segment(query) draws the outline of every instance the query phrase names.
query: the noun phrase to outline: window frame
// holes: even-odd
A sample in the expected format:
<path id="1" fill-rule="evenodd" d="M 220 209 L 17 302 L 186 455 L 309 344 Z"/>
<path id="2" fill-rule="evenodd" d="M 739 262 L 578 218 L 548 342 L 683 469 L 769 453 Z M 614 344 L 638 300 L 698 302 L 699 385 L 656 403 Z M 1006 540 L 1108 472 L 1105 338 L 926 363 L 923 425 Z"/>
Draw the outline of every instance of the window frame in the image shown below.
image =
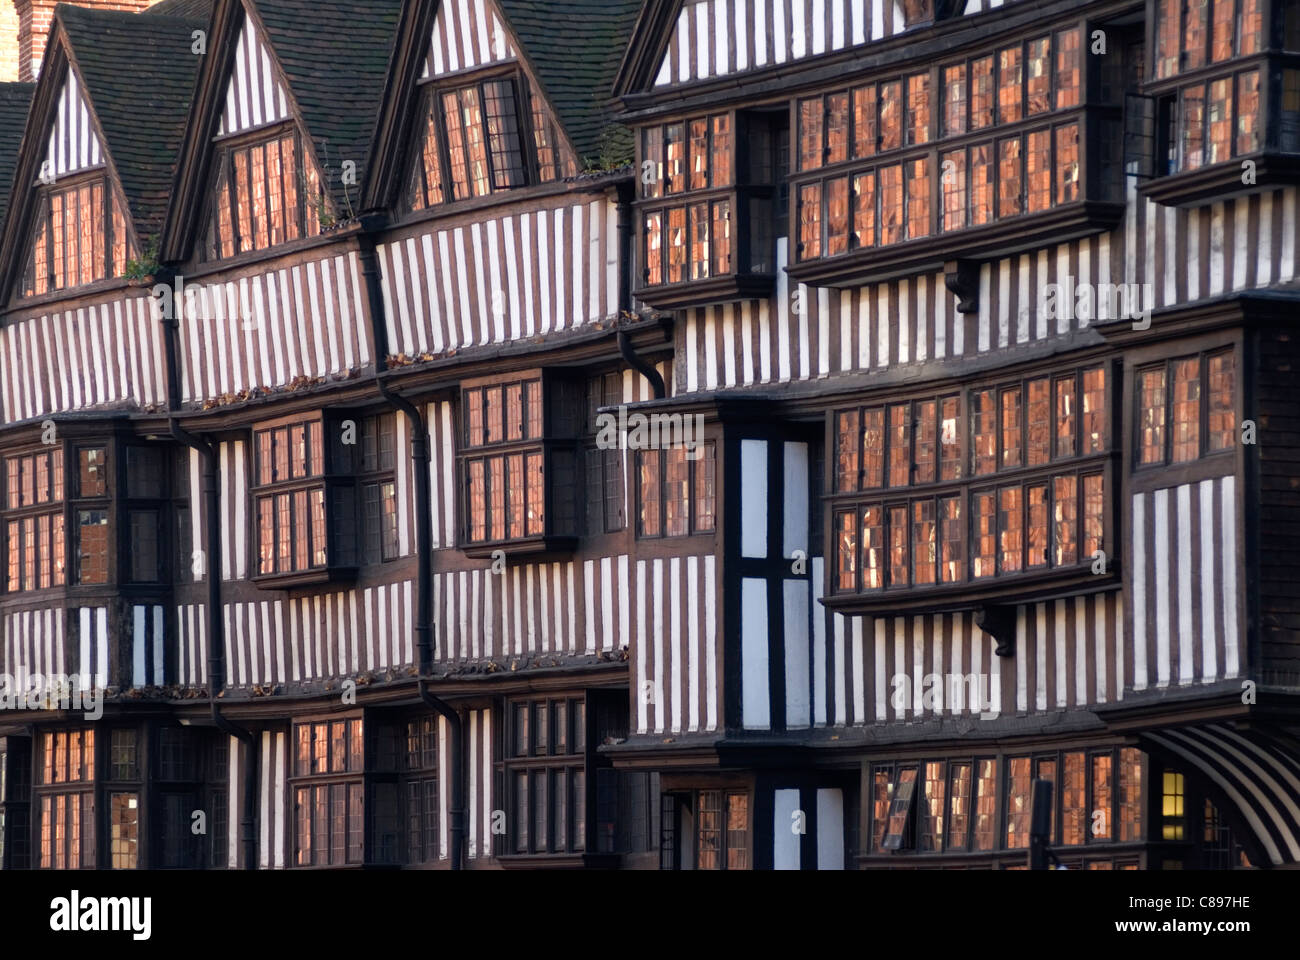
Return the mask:
<path id="1" fill-rule="evenodd" d="M 215 264 L 227 261 L 262 257 L 286 247 L 319 237 L 325 224 L 334 215 L 332 203 L 310 146 L 310 141 L 292 120 L 220 138 L 214 141 L 210 168 L 213 172 L 206 188 L 207 214 L 198 250 L 200 264 Z M 249 249 L 242 249 L 239 181 L 234 157 L 236 153 L 247 152 L 251 162 L 252 150 L 279 143 L 291 139 L 294 145 L 294 237 L 288 237 L 288 218 L 283 206 L 285 179 L 281 154 L 281 213 L 285 237 L 278 243 L 272 242 L 270 175 L 267 164 L 263 164 L 263 197 L 267 213 L 265 246 L 257 246 L 258 229 L 253 223 L 253 199 L 249 196 L 249 225 L 254 237 Z M 231 252 L 227 254 L 222 233 L 223 200 L 229 207 Z M 253 192 L 251 168 L 248 189 Z M 315 201 L 308 195 L 315 192 Z"/>
<path id="2" fill-rule="evenodd" d="M 1111 582 L 1116 570 L 1109 562 L 1106 575 L 1092 574 L 1093 556 L 1084 549 L 1089 536 L 1088 479 L 1100 477 L 1103 508 L 1100 525 L 1101 549 L 1111 557 L 1118 527 L 1118 459 L 1122 448 L 1117 417 L 1121 393 L 1118 361 L 1099 357 L 1065 366 L 1044 366 L 1022 371 L 1015 376 L 979 383 L 966 382 L 907 396 L 873 394 L 853 404 L 828 410 L 826 429 L 826 469 L 832 476 L 824 503 L 828 550 L 826 604 L 836 609 L 904 610 L 932 603 L 935 596 L 964 597 L 969 604 L 1028 589 L 1052 597 L 1081 583 Z M 1100 449 L 1088 450 L 1082 411 L 1087 375 L 1103 371 L 1105 407 L 1096 413 L 1101 427 Z M 1047 425 L 1045 460 L 1029 464 L 1031 385 L 1046 384 Z M 917 410 L 934 404 L 933 480 L 916 482 Z M 1019 533 L 1019 566 L 1003 569 L 1002 491 L 1019 490 L 1019 526 L 1006 531 Z M 956 498 L 961 508 L 960 576 L 944 578 L 945 503 Z M 1063 517 L 1071 526 L 1073 561 L 1057 565 L 1057 492 L 1059 480 L 1073 480 L 1073 510 Z M 918 584 L 914 548 L 917 505 L 931 503 L 929 545 L 934 555 L 933 574 Z M 976 576 L 981 516 L 976 510 L 977 498 L 993 495 L 993 573 Z M 976 397 L 986 394 L 992 398 L 992 471 L 978 471 Z M 890 472 L 894 438 L 890 413 L 899 407 L 905 411 L 908 478 L 904 485 L 891 485 Z M 841 416 L 850 415 L 855 441 L 857 488 L 840 490 Z M 957 477 L 944 480 L 944 401 L 958 400 L 956 435 L 959 445 Z M 879 446 L 880 484 L 866 487 L 866 413 L 879 411 L 883 434 Z M 1044 486 L 1043 563 L 1031 565 L 1030 491 Z M 1004 396 L 1016 391 L 1020 398 L 1017 420 L 1018 462 L 1005 464 Z M 1068 452 L 1059 450 L 1058 384 L 1070 384 L 1074 411 Z M 852 588 L 839 583 L 848 570 L 844 524 L 852 517 Z M 864 542 L 867 509 L 879 515 L 870 544 Z M 893 519 L 900 508 L 906 511 L 905 535 L 895 539 Z M 907 577 L 899 583 L 893 575 L 894 559 L 907 565 Z M 866 550 L 878 548 L 881 564 L 866 566 Z M 867 586 L 868 571 L 877 570 L 878 585 Z"/>
<path id="3" fill-rule="evenodd" d="M 351 712 L 346 714 L 295 718 L 289 732 L 291 752 L 288 786 L 290 807 L 289 869 L 333 869 L 365 866 L 370 855 L 369 819 L 372 813 L 372 802 L 366 791 L 370 743 L 367 739 L 371 724 L 359 713 Z M 336 822 L 333 787 L 343 787 L 344 813 L 343 860 L 334 863 L 333 828 Z M 326 821 L 324 829 L 324 862 L 317 862 L 316 855 L 320 848 L 316 822 L 316 790 L 326 790 Z M 342 769 L 334 769 L 334 727 L 342 723 L 344 733 Z M 302 855 L 303 823 L 300 817 L 305 812 L 308 817 L 311 863 L 300 863 Z M 318 756 L 317 729 L 323 726 L 327 737 L 324 750 L 326 771 L 314 770 Z M 307 771 L 302 768 L 302 734 L 305 730 L 308 734 Z M 361 752 L 359 757 L 352 751 L 358 736 L 353 725 L 360 725 Z M 354 790 L 359 790 L 361 807 L 356 813 L 353 809 Z M 309 805 L 306 809 L 301 806 L 300 794 L 306 790 Z M 354 857 L 354 838 L 360 845 L 360 856 Z M 360 817 L 360 838 L 356 838 L 356 817 Z"/>
<path id="4" fill-rule="evenodd" d="M 685 534 L 668 534 L 666 525 L 664 505 L 667 501 L 667 453 L 671 449 L 686 449 L 682 447 L 634 451 L 635 503 L 635 539 L 642 541 L 678 540 L 696 536 L 710 536 L 716 534 L 718 520 L 717 445 L 715 440 L 699 440 L 701 455 L 695 461 L 683 453 L 687 471 L 686 485 L 687 527 Z M 646 453 L 654 453 L 658 459 L 656 487 L 658 491 L 659 517 L 659 533 L 645 533 L 645 502 L 642 479 L 645 469 L 643 463 Z M 713 463 L 714 479 L 712 526 L 704 527 L 699 526 L 698 493 L 699 472 L 705 469 L 703 465 L 706 461 Z"/>
<path id="5" fill-rule="evenodd" d="M 1130 409 L 1132 436 L 1130 453 L 1134 475 L 1146 475 L 1152 472 L 1193 468 L 1200 464 L 1222 466 L 1226 459 L 1235 457 L 1241 444 L 1239 438 L 1242 406 L 1242 357 L 1235 343 L 1202 346 L 1190 352 L 1175 351 L 1178 356 L 1169 356 L 1170 350 L 1162 350 L 1162 359 L 1148 362 L 1134 361 L 1131 375 L 1132 391 Z M 1199 388 L 1197 429 L 1198 456 L 1179 462 L 1173 459 L 1174 435 L 1174 370 L 1177 363 L 1193 359 L 1198 362 Z M 1218 450 L 1210 449 L 1209 416 L 1210 412 L 1209 368 L 1211 360 L 1223 356 L 1232 358 L 1233 386 L 1230 405 L 1234 420 L 1233 442 Z M 1143 396 L 1142 385 L 1143 375 L 1161 369 L 1164 374 L 1164 418 L 1162 459 L 1144 463 L 1142 441 Z"/>
<path id="6" fill-rule="evenodd" d="M 51 182 L 37 181 L 34 185 L 33 211 L 30 217 L 22 272 L 16 283 L 17 300 L 30 301 L 70 296 L 73 291 L 89 290 L 122 278 L 128 262 L 139 254 L 127 207 L 106 165 L 102 163 L 95 167 L 68 175 Z M 104 250 L 103 274 L 88 281 L 55 285 L 54 265 L 52 197 L 78 193 L 84 188 L 90 187 L 92 199 L 95 186 L 101 187 L 101 218 L 94 223 Z M 43 290 L 38 289 L 35 260 L 38 238 L 42 230 L 48 271 Z M 120 257 L 117 251 L 120 242 L 122 247 Z M 78 266 L 84 263 L 79 253 Z M 64 272 L 68 270 L 65 255 Z"/>
<path id="7" fill-rule="evenodd" d="M 591 699 L 581 694 L 558 694 L 508 697 L 504 704 L 503 751 L 500 766 L 508 827 L 507 833 L 495 841 L 496 856 L 506 859 L 530 860 L 578 857 L 596 853 L 596 766 L 592 759 L 595 716 Z M 536 831 L 538 808 L 534 799 L 534 780 L 539 775 L 546 789 L 545 811 L 547 834 L 545 844 L 538 845 Z M 559 849 L 560 830 L 557 825 L 556 780 L 565 790 L 563 849 Z M 521 742 L 516 718 L 520 709 L 527 712 L 527 742 Z M 517 778 L 524 777 L 528 797 L 526 810 L 521 809 L 516 788 Z M 520 832 L 516 827 L 523 812 L 528 816 L 524 850 L 519 849 Z M 544 745 L 535 734 L 540 713 L 545 712 L 546 736 Z M 564 745 L 560 750 L 557 707 L 564 706 Z M 580 794 L 584 803 L 580 825 L 574 801 Z M 574 778 L 577 772 L 582 773 L 580 786 Z"/>
<path id="8" fill-rule="evenodd" d="M 413 217 L 480 204 L 514 191 L 557 183 L 578 173 L 560 127 L 539 92 L 516 63 L 499 64 L 469 75 L 461 74 L 421 81 L 418 93 L 415 128 L 425 133 L 414 137 L 400 199 L 401 214 Z M 469 151 L 465 149 L 466 196 L 457 198 L 443 96 L 472 89 L 478 93 L 487 189 L 481 196 L 474 193 Z M 496 187 L 497 171 L 491 144 L 486 109 L 488 84 L 509 83 L 514 104 L 522 182 L 514 186 Z M 432 192 L 426 178 L 423 158 L 430 129 L 435 139 L 442 200 L 430 200 Z M 549 177 L 540 155 L 546 150 L 551 154 Z M 538 129 L 539 114 L 546 124 L 544 131 Z M 417 199 L 413 191 L 417 184 L 423 196 Z"/>

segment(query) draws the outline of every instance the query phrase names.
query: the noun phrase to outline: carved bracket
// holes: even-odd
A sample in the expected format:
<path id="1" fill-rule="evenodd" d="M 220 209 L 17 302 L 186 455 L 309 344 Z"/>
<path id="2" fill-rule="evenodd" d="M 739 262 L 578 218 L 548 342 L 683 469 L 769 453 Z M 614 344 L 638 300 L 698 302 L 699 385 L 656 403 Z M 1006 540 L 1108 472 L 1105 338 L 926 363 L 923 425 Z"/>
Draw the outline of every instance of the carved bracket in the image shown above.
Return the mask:
<path id="1" fill-rule="evenodd" d="M 986 605 L 976 610 L 974 619 L 976 626 L 993 637 L 998 642 L 994 652 L 1001 657 L 1013 657 L 1016 652 L 1016 623 L 1015 608 L 1010 606 Z"/>
<path id="2" fill-rule="evenodd" d="M 980 263 L 972 260 L 959 260 L 946 262 L 944 275 L 946 288 L 958 298 L 957 311 L 964 314 L 977 312 L 980 286 Z"/>

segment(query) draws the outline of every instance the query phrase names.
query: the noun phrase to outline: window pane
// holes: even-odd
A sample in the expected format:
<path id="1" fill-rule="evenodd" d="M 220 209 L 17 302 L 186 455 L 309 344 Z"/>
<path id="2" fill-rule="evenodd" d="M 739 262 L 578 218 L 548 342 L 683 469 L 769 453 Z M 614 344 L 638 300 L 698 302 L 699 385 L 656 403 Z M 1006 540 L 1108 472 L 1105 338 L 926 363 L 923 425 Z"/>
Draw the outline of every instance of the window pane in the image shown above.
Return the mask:
<path id="1" fill-rule="evenodd" d="M 521 137 L 520 138 L 514 83 L 508 80 L 484 83 L 484 111 L 487 123 L 488 140 L 491 157 L 494 189 L 505 189 L 522 185 L 525 179 Z"/>
<path id="2" fill-rule="evenodd" d="M 918 586 L 931 585 L 936 582 L 936 543 L 935 504 L 933 500 L 916 501 L 912 506 L 913 515 L 912 536 L 913 584 Z"/>
<path id="3" fill-rule="evenodd" d="M 1205 87 L 1198 85 L 1182 89 L 1179 122 L 1181 131 L 1180 144 L 1180 170 L 1191 170 L 1200 167 L 1204 160 Z"/>
<path id="4" fill-rule="evenodd" d="M 1184 0 L 1183 5 L 1184 18 L 1183 33 L 1183 54 L 1181 66 L 1183 70 L 1193 70 L 1205 64 L 1208 18 L 1208 0 Z"/>
<path id="5" fill-rule="evenodd" d="M 995 404 L 995 393 L 991 390 L 977 391 L 972 397 L 973 473 L 977 476 L 991 474 L 997 469 L 997 410 Z"/>
<path id="6" fill-rule="evenodd" d="M 1112 758 L 1109 754 L 1092 756 L 1092 806 L 1088 827 L 1091 837 L 1096 840 L 1109 840 L 1113 837 L 1111 820 L 1112 812 L 1113 783 Z"/>
<path id="7" fill-rule="evenodd" d="M 944 481 L 961 479 L 962 469 L 960 422 L 960 397 L 945 397 L 941 402 L 939 430 L 940 444 L 940 479 Z"/>
<path id="8" fill-rule="evenodd" d="M 884 483 L 885 438 L 884 425 L 884 409 L 877 407 L 863 412 L 862 441 L 863 476 L 862 485 L 863 489 L 879 489 Z"/>
<path id="9" fill-rule="evenodd" d="M 1027 512 L 1027 542 L 1028 548 L 1027 567 L 1038 568 L 1047 566 L 1048 540 L 1048 488 L 1046 484 L 1029 486 L 1028 491 Z"/>
<path id="10" fill-rule="evenodd" d="M 1074 456 L 1076 451 L 1075 438 L 1076 434 L 1075 423 L 1076 413 L 1075 392 L 1075 382 L 1073 377 L 1058 379 L 1056 383 L 1056 410 L 1057 424 L 1055 454 L 1058 458 Z"/>
<path id="11" fill-rule="evenodd" d="M 1208 126 L 1207 151 L 1206 164 L 1214 164 L 1228 160 L 1231 156 L 1232 134 L 1231 120 L 1232 114 L 1232 78 L 1224 78 L 1210 82 L 1210 92 L 1207 112 Z"/>
<path id="12" fill-rule="evenodd" d="M 106 511 L 78 511 L 78 582 L 84 584 L 103 584 L 108 582 L 108 515 Z"/>
<path id="13" fill-rule="evenodd" d="M 902 168 L 897 164 L 880 169 L 879 174 L 881 236 L 880 243 L 885 244 L 895 243 L 903 239 L 903 218 L 904 202 L 902 184 Z"/>
<path id="14" fill-rule="evenodd" d="M 1082 455 L 1102 452 L 1106 445 L 1106 404 L 1105 367 L 1100 367 L 1084 371 L 1083 376 L 1082 417 Z"/>
<path id="15" fill-rule="evenodd" d="M 881 589 L 884 585 L 885 564 L 884 545 L 883 509 L 877 506 L 863 508 L 861 522 L 862 544 L 862 589 Z"/>
<path id="16" fill-rule="evenodd" d="M 833 256 L 847 252 L 849 240 L 848 200 L 848 177 L 842 177 L 828 181 L 826 198 L 827 242 L 826 255 Z"/>
<path id="17" fill-rule="evenodd" d="M 1081 77 L 1080 44 L 1080 31 L 1076 29 L 1056 33 L 1056 109 L 1063 109 L 1077 106 L 1080 101 Z"/>
<path id="18" fill-rule="evenodd" d="M 941 160 L 941 174 L 943 202 L 942 225 L 945 231 L 959 230 L 966 226 L 967 193 L 965 164 L 966 154 L 965 150 L 958 150 L 942 155 Z"/>
<path id="19" fill-rule="evenodd" d="M 836 476 L 836 492 L 847 492 L 858 489 L 860 420 L 858 411 L 848 411 L 839 413 L 837 420 L 838 426 L 836 441 L 837 469 Z"/>
<path id="20" fill-rule="evenodd" d="M 729 793 L 727 799 L 727 870 L 744 870 L 749 868 L 748 853 L 748 795 L 739 793 Z"/>
<path id="21" fill-rule="evenodd" d="M 702 449 L 702 454 L 694 463 L 694 484 L 695 506 L 694 529 L 698 532 L 707 532 L 715 529 L 715 488 L 716 466 L 715 449 L 712 444 L 706 444 Z"/>
<path id="22" fill-rule="evenodd" d="M 991 222 L 993 218 L 994 200 L 994 192 L 993 179 L 994 173 L 992 145 L 987 143 L 974 145 L 970 148 L 971 224 L 977 226 Z"/>
<path id="23" fill-rule="evenodd" d="M 907 108 L 908 120 L 906 141 L 909 146 L 927 143 L 929 138 L 931 110 L 930 103 L 930 74 L 926 72 L 912 75 L 907 80 Z"/>
<path id="24" fill-rule="evenodd" d="M 1137 748 L 1121 748 L 1120 753 L 1119 776 L 1119 820 L 1118 841 L 1123 842 L 1142 840 L 1142 754 Z"/>
<path id="25" fill-rule="evenodd" d="M 666 184 L 668 194 L 682 193 L 686 187 L 686 129 L 684 124 L 679 122 L 667 125 L 665 131 L 667 169 Z"/>
<path id="26" fill-rule="evenodd" d="M 875 245 L 876 235 L 876 210 L 875 177 L 874 173 L 857 174 L 853 179 L 854 208 L 853 215 L 853 245 L 857 248 L 867 248 Z"/>
<path id="27" fill-rule="evenodd" d="M 1103 521 L 1104 499 L 1103 477 L 1099 474 L 1083 477 L 1084 491 L 1083 558 L 1089 560 L 1093 559 L 1104 548 L 1103 535 L 1104 528 Z"/>
<path id="28" fill-rule="evenodd" d="M 992 125 L 994 116 L 994 58 L 989 56 L 974 61 L 971 65 L 972 80 L 971 129 L 976 130 Z"/>
<path id="29" fill-rule="evenodd" d="M 941 578 L 944 583 L 960 582 L 964 577 L 964 524 L 965 520 L 962 510 L 962 499 L 958 497 L 950 497 L 940 500 L 941 540 Z"/>
<path id="30" fill-rule="evenodd" d="M 896 149 L 902 145 L 902 93 L 901 82 L 897 81 L 880 85 L 879 118 L 879 149 L 883 151 Z"/>
<path id="31" fill-rule="evenodd" d="M 1072 202 L 1079 199 L 1078 124 L 1070 124 L 1055 128 L 1055 135 L 1057 180 L 1055 202 L 1061 204 Z"/>
<path id="32" fill-rule="evenodd" d="M 699 280 L 709 277 L 711 261 L 709 242 L 710 218 L 709 204 L 701 203 L 690 206 L 691 235 L 690 280 Z"/>
<path id="33" fill-rule="evenodd" d="M 687 248 L 688 244 L 686 229 L 686 210 L 683 206 L 668 210 L 668 234 L 669 254 L 667 283 L 679 283 L 686 279 Z"/>
<path id="34" fill-rule="evenodd" d="M 641 451 L 640 456 L 640 471 L 641 475 L 640 494 L 641 516 L 641 532 L 643 536 L 659 536 L 661 532 L 660 519 L 660 451 Z"/>
<path id="35" fill-rule="evenodd" d="M 888 436 L 889 458 L 889 487 L 904 487 L 909 485 L 911 468 L 910 427 L 910 406 L 906 404 L 899 404 L 888 407 L 889 421 Z"/>
<path id="36" fill-rule="evenodd" d="M 966 68 L 963 63 L 943 69 L 943 135 L 947 137 L 961 134 L 966 131 L 966 111 L 967 107 Z"/>
<path id="37" fill-rule="evenodd" d="M 999 496 L 999 568 L 1001 573 L 1012 573 L 1021 571 L 1023 562 L 1024 542 L 1023 490 L 1019 487 L 1010 487 L 1001 489 Z"/>
<path id="38" fill-rule="evenodd" d="M 890 579 L 888 584 L 892 587 L 904 587 L 908 585 L 909 564 L 908 559 L 908 509 L 904 506 L 889 508 Z"/>
<path id="39" fill-rule="evenodd" d="M 876 117 L 877 99 L 876 86 L 873 84 L 853 90 L 854 155 L 857 159 L 872 156 L 876 153 L 877 132 Z"/>
<path id="40" fill-rule="evenodd" d="M 656 285 L 664 282 L 662 255 L 662 213 L 657 211 L 645 214 L 643 234 L 645 241 L 645 255 L 646 261 L 644 277 L 646 285 Z"/>
<path id="41" fill-rule="evenodd" d="M 1083 843 L 1088 817 L 1086 791 L 1086 771 L 1084 753 L 1067 753 L 1064 757 L 1064 769 L 1061 787 L 1062 801 L 1062 842 L 1066 845 L 1077 845 Z"/>
<path id="42" fill-rule="evenodd" d="M 731 252 L 732 248 L 730 206 L 729 199 L 712 203 L 712 249 L 713 253 L 712 272 L 715 276 L 731 273 L 732 269 Z"/>
<path id="43" fill-rule="evenodd" d="M 1051 140 L 1049 130 L 1042 130 L 1029 133 L 1026 139 L 1027 187 L 1027 208 L 1030 213 L 1041 212 L 1050 208 L 1052 199 Z"/>
<path id="44" fill-rule="evenodd" d="M 1045 112 L 1051 109 L 1051 46 L 1050 37 L 1043 37 L 1029 41 L 1027 57 L 1027 111 L 1029 115 Z"/>
<path id="45" fill-rule="evenodd" d="M 732 181 L 732 144 L 731 119 L 728 114 L 712 116 L 711 174 L 713 187 L 731 186 Z"/>
<path id="46" fill-rule="evenodd" d="M 1007 823 L 1006 846 L 1009 850 L 1027 847 L 1029 843 L 1029 835 L 1031 811 L 1031 761 L 1027 756 L 1008 759 L 1007 796 Z"/>
<path id="47" fill-rule="evenodd" d="M 800 259 L 814 259 L 821 256 L 821 183 L 801 185 L 799 193 Z"/>
<path id="48" fill-rule="evenodd" d="M 1184 462 L 1196 459 L 1200 453 L 1200 359 L 1195 357 L 1174 362 L 1173 401 L 1173 441 L 1172 462 Z"/>
<path id="49" fill-rule="evenodd" d="M 1077 504 L 1076 478 L 1072 476 L 1055 477 L 1053 494 L 1053 564 L 1058 567 L 1072 565 L 1078 561 Z"/>
<path id="50" fill-rule="evenodd" d="M 998 214 L 1001 217 L 1015 216 L 1023 212 L 1021 175 L 1022 177 L 1021 142 L 1017 136 L 999 141 L 999 191 Z"/>
<path id="51" fill-rule="evenodd" d="M 1142 371 L 1139 377 L 1139 409 L 1140 413 L 1139 428 L 1139 458 L 1141 464 L 1155 464 L 1164 462 L 1165 438 L 1165 368 Z"/>
<path id="52" fill-rule="evenodd" d="M 721 791 L 706 790 L 698 792 L 697 831 L 698 837 L 697 870 L 721 870 Z"/>
<path id="53" fill-rule="evenodd" d="M 1210 357 L 1208 361 L 1208 450 L 1212 452 L 1233 447 L 1236 427 L 1235 420 L 1235 383 L 1234 354 L 1230 352 Z"/>
<path id="54" fill-rule="evenodd" d="M 824 109 L 823 102 L 820 96 L 799 101 L 799 170 L 816 169 L 822 165 L 824 132 L 823 131 Z"/>
<path id="55" fill-rule="evenodd" d="M 854 511 L 836 513 L 835 518 L 837 562 L 837 589 L 841 591 L 853 591 L 857 588 L 856 575 L 857 560 L 856 543 L 856 523 Z"/>
<path id="56" fill-rule="evenodd" d="M 940 761 L 926 763 L 924 770 L 924 803 L 921 809 L 921 815 L 923 827 L 919 832 L 919 848 L 924 851 L 938 851 L 942 849 L 945 820 L 944 814 L 945 810 L 946 763 Z"/>
<path id="57" fill-rule="evenodd" d="M 953 851 L 962 851 L 969 848 L 970 805 L 971 799 L 971 765 L 967 763 L 952 764 L 949 797 L 949 810 L 947 844 L 947 849 Z"/>
<path id="58" fill-rule="evenodd" d="M 1237 96 L 1236 100 L 1237 118 L 1235 154 L 1239 156 L 1259 150 L 1259 129 L 1260 75 L 1259 70 L 1241 74 L 1237 78 Z"/>
<path id="59" fill-rule="evenodd" d="M 907 217 L 908 221 L 907 238 L 912 239 L 928 236 L 930 232 L 931 208 L 931 183 L 929 161 L 924 158 L 906 163 L 908 183 L 907 192 Z"/>
<path id="60" fill-rule="evenodd" d="M 1021 400 L 1021 391 L 1019 387 L 1002 391 L 1001 397 L 1001 428 L 1002 432 L 1001 465 L 1003 469 L 1021 466 L 1022 423 Z"/>
<path id="61" fill-rule="evenodd" d="M 1017 46 L 1000 51 L 998 58 L 998 121 L 1002 124 L 1018 121 L 1022 115 L 1022 84 L 1021 49 Z"/>
<path id="62" fill-rule="evenodd" d="M 700 118 L 689 121 L 689 159 L 690 165 L 689 190 L 700 190 L 707 189 L 709 185 L 709 124 L 707 118 Z"/>
<path id="63" fill-rule="evenodd" d="M 936 475 L 936 445 L 937 441 L 936 402 L 932 400 L 915 403 L 915 423 L 914 482 L 918 484 L 934 483 Z"/>
<path id="64" fill-rule="evenodd" d="M 975 494 L 972 499 L 974 528 L 973 577 L 978 578 L 993 576 L 995 571 L 996 529 L 995 498 L 993 492 Z"/>
<path id="65" fill-rule="evenodd" d="M 684 446 L 677 445 L 666 450 L 666 468 L 664 502 L 664 523 L 666 536 L 682 536 L 689 533 L 689 502 L 688 463 Z"/>

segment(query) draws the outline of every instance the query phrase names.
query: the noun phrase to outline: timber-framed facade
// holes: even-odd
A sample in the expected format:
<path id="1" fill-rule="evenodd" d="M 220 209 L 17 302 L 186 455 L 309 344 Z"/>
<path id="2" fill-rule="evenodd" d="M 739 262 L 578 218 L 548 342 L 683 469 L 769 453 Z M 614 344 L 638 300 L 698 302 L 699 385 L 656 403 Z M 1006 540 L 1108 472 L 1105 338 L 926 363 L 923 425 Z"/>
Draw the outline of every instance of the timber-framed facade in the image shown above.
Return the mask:
<path id="1" fill-rule="evenodd" d="M 339 0 L 167 0 L 140 14 L 58 7 L 39 83 L 0 89 L 0 162 L 14 170 L 0 237 L 1 670 L 15 693 L 62 676 L 103 707 L 93 720 L 76 703 L 10 702 L 0 714 L 0 868 L 425 869 L 1016 869 L 1027 864 L 1031 782 L 1053 781 L 1052 849 L 1077 869 L 1275 868 L 1300 863 L 1300 663 L 1291 558 L 1294 397 L 1300 5 L 1288 0 L 957 0 L 665 0 L 550 3 L 492 0 Z"/>

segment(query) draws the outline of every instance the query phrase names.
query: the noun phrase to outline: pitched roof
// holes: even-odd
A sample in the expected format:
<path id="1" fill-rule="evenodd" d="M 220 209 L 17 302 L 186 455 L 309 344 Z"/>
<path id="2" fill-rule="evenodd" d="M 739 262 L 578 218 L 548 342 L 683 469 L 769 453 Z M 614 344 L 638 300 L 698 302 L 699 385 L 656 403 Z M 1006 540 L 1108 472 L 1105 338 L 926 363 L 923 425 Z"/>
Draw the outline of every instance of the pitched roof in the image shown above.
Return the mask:
<path id="1" fill-rule="evenodd" d="M 342 161 L 356 161 L 358 171 L 365 171 L 384 96 L 402 4 L 401 0 L 250 0 L 263 26 L 321 162 L 340 217 L 360 212 L 359 188 L 345 186 L 337 172 Z"/>
<path id="2" fill-rule="evenodd" d="M 630 161 L 632 154 L 631 132 L 613 120 L 612 88 L 641 5 L 640 0 L 497 0 L 523 48 L 523 53 L 583 164 L 610 166 Z"/>
<path id="3" fill-rule="evenodd" d="M 0 83 L 0 222 L 2 222 L 7 211 L 19 150 L 23 139 L 27 118 L 35 88 L 35 83 Z"/>
<path id="4" fill-rule="evenodd" d="M 146 15 L 76 7 L 60 3 L 55 14 L 62 23 L 69 41 L 69 56 L 78 71 L 106 141 L 105 146 L 115 166 L 141 245 L 160 228 L 170 197 L 174 172 L 184 134 L 201 57 L 192 52 L 192 32 L 206 27 L 208 21 L 161 15 Z"/>
<path id="5" fill-rule="evenodd" d="M 142 12 L 148 15 L 165 15 L 207 20 L 211 18 L 213 0 L 160 0 Z"/>

